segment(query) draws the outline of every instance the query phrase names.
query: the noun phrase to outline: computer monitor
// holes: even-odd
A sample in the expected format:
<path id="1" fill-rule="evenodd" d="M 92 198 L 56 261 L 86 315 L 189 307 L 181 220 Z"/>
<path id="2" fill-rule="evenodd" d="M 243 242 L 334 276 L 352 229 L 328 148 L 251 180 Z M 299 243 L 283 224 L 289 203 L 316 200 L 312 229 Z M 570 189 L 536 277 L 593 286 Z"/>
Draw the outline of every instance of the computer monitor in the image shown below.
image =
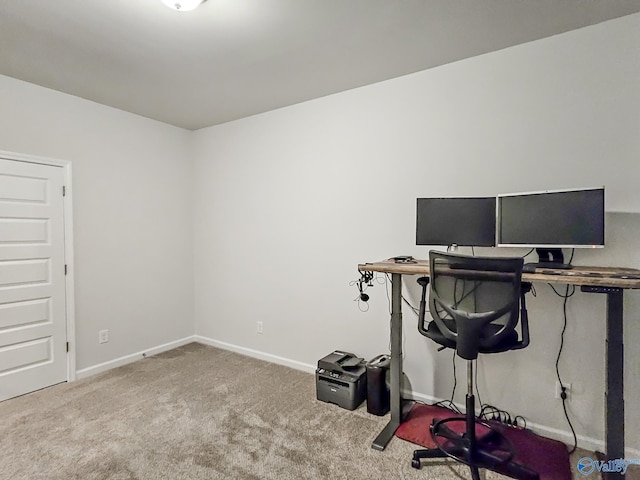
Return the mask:
<path id="1" fill-rule="evenodd" d="M 542 267 L 569 268 L 564 262 L 561 248 L 595 248 L 604 246 L 605 227 L 604 220 L 604 188 L 598 188 L 550 191 L 499 195 L 497 200 L 498 218 L 497 224 L 498 230 L 498 246 L 535 247 L 541 260 L 536 266 Z"/>
<path id="2" fill-rule="evenodd" d="M 453 198 L 418 198 L 416 212 L 416 245 L 461 246 L 495 246 L 496 218 L 496 197 L 455 197 Z"/>

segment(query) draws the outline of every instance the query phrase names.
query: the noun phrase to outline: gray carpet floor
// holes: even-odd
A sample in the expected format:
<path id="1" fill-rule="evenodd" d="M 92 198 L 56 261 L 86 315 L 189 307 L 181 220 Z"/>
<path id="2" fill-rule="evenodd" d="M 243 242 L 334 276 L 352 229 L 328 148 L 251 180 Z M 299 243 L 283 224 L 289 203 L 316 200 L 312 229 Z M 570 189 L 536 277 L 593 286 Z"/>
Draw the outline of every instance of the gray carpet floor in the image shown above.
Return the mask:
<path id="1" fill-rule="evenodd" d="M 389 419 L 368 414 L 364 405 L 352 412 L 316 400 L 314 375 L 215 348 L 194 343 L 76 382 L 59 385 L 0 403 L 0 478 L 16 480 L 95 479 L 125 480 L 180 479 L 294 480 L 309 479 L 355 480 L 410 479 L 452 480 L 470 478 L 466 468 L 447 461 L 436 461 L 418 471 L 410 467 L 411 452 L 417 447 L 395 437 L 384 452 L 373 450 L 370 444 Z M 488 471 L 482 477 L 489 480 L 506 478 Z M 590 453 L 578 451 L 571 463 Z M 586 479 L 599 477 L 575 474 L 574 478 Z"/>

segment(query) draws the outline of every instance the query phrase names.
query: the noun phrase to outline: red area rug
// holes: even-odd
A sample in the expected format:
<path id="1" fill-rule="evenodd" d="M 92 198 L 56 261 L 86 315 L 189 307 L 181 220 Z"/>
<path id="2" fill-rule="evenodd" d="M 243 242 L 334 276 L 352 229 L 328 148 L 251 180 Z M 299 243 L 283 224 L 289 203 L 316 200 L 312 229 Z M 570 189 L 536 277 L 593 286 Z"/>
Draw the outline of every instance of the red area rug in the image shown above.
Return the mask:
<path id="1" fill-rule="evenodd" d="M 529 430 L 509 427 L 489 422 L 499 427 L 504 436 L 511 442 L 515 450 L 514 461 L 538 472 L 541 480 L 572 480 L 568 450 L 565 443 L 539 436 Z M 432 421 L 457 415 L 451 411 L 442 407 L 430 405 L 416 404 L 411 410 L 405 421 L 400 425 L 395 434 L 397 437 L 427 448 L 435 448 L 429 429 Z M 478 435 L 483 434 L 480 425 L 477 430 Z"/>

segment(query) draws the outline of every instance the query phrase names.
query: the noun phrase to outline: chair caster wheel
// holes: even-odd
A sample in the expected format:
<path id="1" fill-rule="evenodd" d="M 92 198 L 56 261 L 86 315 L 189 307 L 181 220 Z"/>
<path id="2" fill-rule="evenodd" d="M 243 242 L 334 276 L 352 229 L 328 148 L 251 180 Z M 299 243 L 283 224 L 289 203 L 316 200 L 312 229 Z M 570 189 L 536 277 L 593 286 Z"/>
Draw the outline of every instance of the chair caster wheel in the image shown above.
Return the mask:
<path id="1" fill-rule="evenodd" d="M 411 466 L 416 469 L 421 469 L 421 463 L 419 459 L 412 459 Z"/>

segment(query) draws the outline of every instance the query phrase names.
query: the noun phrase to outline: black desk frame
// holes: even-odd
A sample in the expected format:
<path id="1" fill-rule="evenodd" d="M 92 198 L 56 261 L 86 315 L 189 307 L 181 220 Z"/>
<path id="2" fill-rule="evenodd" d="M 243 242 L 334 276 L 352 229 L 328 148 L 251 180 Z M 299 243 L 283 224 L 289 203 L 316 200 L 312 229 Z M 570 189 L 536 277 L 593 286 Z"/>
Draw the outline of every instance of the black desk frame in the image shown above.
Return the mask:
<path id="1" fill-rule="evenodd" d="M 607 309 L 606 314 L 606 346 L 605 355 L 606 367 L 605 376 L 606 380 L 605 387 L 605 460 L 625 459 L 624 422 L 624 356 L 623 333 L 623 288 L 582 286 L 581 291 L 591 293 L 601 293 L 606 294 Z M 623 479 L 623 474 L 610 472 L 602 475 L 607 479 Z"/>
<path id="2" fill-rule="evenodd" d="M 600 293 L 606 295 L 607 308 L 606 317 L 606 344 L 605 413 L 605 460 L 625 459 L 624 432 L 624 395 L 623 294 L 625 288 L 640 288 L 640 280 L 634 280 L 626 282 L 615 280 L 611 277 L 602 277 L 595 280 L 587 275 L 581 276 L 546 275 L 537 273 L 522 274 L 525 281 L 571 284 L 581 286 L 581 291 L 589 293 Z M 372 443 L 372 448 L 383 451 L 402 421 L 401 379 L 403 370 L 402 333 L 402 274 L 428 274 L 428 265 L 394 267 L 393 262 L 386 261 L 378 264 L 362 264 L 358 266 L 359 270 L 391 273 L 392 288 L 391 301 L 391 351 L 390 384 L 391 396 L 390 421 Z M 619 473 L 606 473 L 604 479 L 623 479 L 623 475 Z M 581 267 L 587 269 L 591 267 Z"/>
<path id="3" fill-rule="evenodd" d="M 391 419 L 372 444 L 372 448 L 379 450 L 383 450 L 394 435 L 396 430 L 402 421 L 402 411 L 401 382 L 403 369 L 402 350 L 402 274 L 392 273 L 392 279 L 391 310 L 391 352 L 390 375 L 390 389 L 391 393 L 390 402 L 390 413 Z"/>

